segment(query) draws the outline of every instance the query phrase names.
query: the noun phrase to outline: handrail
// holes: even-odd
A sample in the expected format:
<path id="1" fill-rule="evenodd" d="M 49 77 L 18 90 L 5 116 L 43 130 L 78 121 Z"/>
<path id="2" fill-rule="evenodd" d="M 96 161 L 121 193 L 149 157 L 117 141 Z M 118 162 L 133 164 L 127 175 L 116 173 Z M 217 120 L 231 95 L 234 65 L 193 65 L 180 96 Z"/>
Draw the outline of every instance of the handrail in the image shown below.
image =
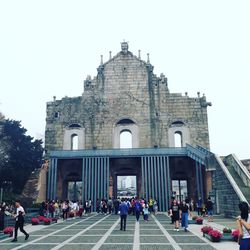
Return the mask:
<path id="1" fill-rule="evenodd" d="M 235 154 L 232 154 L 225 157 L 225 160 L 229 165 L 231 160 L 232 161 L 233 161 L 237 164 L 232 164 L 232 166 L 239 176 L 243 182 L 247 187 L 250 187 L 250 174 L 247 170 L 246 168 L 242 163 L 236 156 Z"/>
<path id="2" fill-rule="evenodd" d="M 122 149 L 98 149 L 76 150 L 58 150 L 50 151 L 49 154 L 50 158 L 64 158 L 73 157 L 77 158 L 88 157 L 99 157 L 103 156 L 110 157 L 130 157 L 149 156 L 153 155 L 155 156 L 159 155 L 170 156 L 186 156 L 187 154 L 187 149 L 184 147 L 181 147 L 177 148 L 144 148 Z"/>
<path id="3" fill-rule="evenodd" d="M 213 155 L 213 153 L 208 149 L 202 146 L 198 145 L 195 147 L 202 152 L 208 155 Z"/>
<path id="4" fill-rule="evenodd" d="M 225 174 L 228 180 L 231 184 L 232 187 L 235 191 L 241 201 L 244 201 L 248 203 L 249 204 L 242 192 L 235 181 L 231 175 L 229 171 L 225 165 L 222 160 L 218 155 L 214 154 L 215 157 L 218 163 Z"/>
<path id="5" fill-rule="evenodd" d="M 206 153 L 188 144 L 186 144 L 187 150 L 187 155 L 191 158 L 200 163 L 204 165 L 206 165 Z"/>

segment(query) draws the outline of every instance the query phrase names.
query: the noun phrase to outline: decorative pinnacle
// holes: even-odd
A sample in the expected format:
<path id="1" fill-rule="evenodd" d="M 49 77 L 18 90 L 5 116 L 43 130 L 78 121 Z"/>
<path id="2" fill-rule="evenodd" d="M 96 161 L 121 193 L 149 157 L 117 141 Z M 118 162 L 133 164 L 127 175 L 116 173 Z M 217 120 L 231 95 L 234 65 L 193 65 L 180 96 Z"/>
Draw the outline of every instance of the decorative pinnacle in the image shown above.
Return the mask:
<path id="1" fill-rule="evenodd" d="M 112 53 L 113 52 L 109 51 L 109 59 L 113 58 L 112 57 Z"/>
<path id="2" fill-rule="evenodd" d="M 103 55 L 101 55 L 101 60 L 100 64 L 103 65 Z"/>
<path id="3" fill-rule="evenodd" d="M 125 42 L 125 39 L 121 44 L 122 53 L 125 54 L 129 53 L 128 52 L 128 42 Z"/>
<path id="4" fill-rule="evenodd" d="M 141 50 L 138 50 L 138 58 L 141 59 Z"/>
<path id="5" fill-rule="evenodd" d="M 147 53 L 147 62 L 149 65 L 150 62 L 149 53 Z"/>

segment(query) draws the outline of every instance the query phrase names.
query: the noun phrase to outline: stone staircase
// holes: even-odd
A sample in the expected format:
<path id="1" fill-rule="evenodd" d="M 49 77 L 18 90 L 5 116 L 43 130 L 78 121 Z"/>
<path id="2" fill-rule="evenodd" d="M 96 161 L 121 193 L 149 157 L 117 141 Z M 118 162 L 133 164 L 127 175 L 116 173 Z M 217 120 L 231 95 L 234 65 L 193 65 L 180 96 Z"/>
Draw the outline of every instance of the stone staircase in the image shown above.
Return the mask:
<path id="1" fill-rule="evenodd" d="M 223 158 L 223 162 L 227 168 L 229 172 L 233 178 L 239 188 L 245 197 L 248 202 L 249 204 L 250 202 L 250 186 L 248 186 L 246 182 L 245 184 L 242 179 L 235 169 L 233 165 L 232 165 L 228 159 L 229 156 Z"/>

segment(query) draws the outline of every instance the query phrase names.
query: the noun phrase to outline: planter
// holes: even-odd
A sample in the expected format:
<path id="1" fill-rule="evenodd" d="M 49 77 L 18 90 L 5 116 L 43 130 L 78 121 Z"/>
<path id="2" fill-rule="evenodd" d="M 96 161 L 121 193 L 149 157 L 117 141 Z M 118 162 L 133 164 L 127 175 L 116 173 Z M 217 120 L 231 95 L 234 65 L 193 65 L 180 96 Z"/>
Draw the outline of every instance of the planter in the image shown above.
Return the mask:
<path id="1" fill-rule="evenodd" d="M 223 233 L 223 235 L 221 239 L 222 240 L 226 240 L 233 241 L 234 239 L 232 235 L 230 234 L 232 233 Z"/>
<path id="2" fill-rule="evenodd" d="M 196 220 L 188 220 L 188 224 L 197 224 Z"/>
<path id="3" fill-rule="evenodd" d="M 220 242 L 221 238 L 217 238 L 209 235 L 207 234 L 203 234 L 203 236 L 212 242 Z"/>
<path id="4" fill-rule="evenodd" d="M 2 240 L 2 239 L 10 237 L 8 234 L 0 233 L 0 240 Z"/>
<path id="5" fill-rule="evenodd" d="M 44 219 L 43 223 L 44 221 L 44 225 L 50 225 L 51 223 L 51 219 L 47 218 L 45 219 Z"/>
<path id="6" fill-rule="evenodd" d="M 220 238 L 215 237 L 211 236 L 210 235 L 210 240 L 213 242 L 220 242 Z"/>
<path id="7" fill-rule="evenodd" d="M 203 223 L 203 221 L 192 220 L 188 220 L 188 224 L 198 224 L 202 225 Z"/>

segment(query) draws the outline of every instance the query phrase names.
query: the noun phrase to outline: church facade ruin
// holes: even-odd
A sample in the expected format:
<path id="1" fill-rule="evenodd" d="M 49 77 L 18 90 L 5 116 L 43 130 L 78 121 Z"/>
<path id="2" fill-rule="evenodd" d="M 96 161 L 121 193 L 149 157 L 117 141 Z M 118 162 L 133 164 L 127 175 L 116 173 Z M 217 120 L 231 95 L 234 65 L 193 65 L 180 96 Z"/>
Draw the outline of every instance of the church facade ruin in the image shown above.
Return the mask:
<path id="1" fill-rule="evenodd" d="M 84 82 L 84 92 L 80 97 L 67 97 L 47 103 L 46 131 L 45 136 L 45 148 L 50 163 L 47 180 L 47 199 L 70 199 L 85 200 L 89 198 L 93 201 L 103 198 L 134 195 L 147 199 L 151 197 L 157 200 L 160 211 L 167 211 L 172 195 L 181 201 L 187 197 L 197 200 L 201 196 L 204 200 L 213 188 L 213 169 L 208 162 L 209 150 L 209 138 L 207 108 L 211 103 L 207 102 L 206 97 L 198 93 L 196 97 L 189 97 L 186 92 L 184 95 L 170 92 L 167 79 L 163 73 L 159 76 L 154 74 L 154 68 L 149 59 L 145 61 L 141 59 L 140 53 L 136 56 L 128 50 L 128 43 L 123 42 L 119 53 L 112 57 L 106 62 L 101 61 L 94 78 L 88 76 Z M 131 187 L 126 187 L 126 176 L 131 177 L 133 181 L 127 181 Z M 124 138 L 129 141 L 127 146 L 121 145 Z M 122 179 L 124 184 L 119 184 Z M 124 186 L 122 192 L 120 186 Z"/>

